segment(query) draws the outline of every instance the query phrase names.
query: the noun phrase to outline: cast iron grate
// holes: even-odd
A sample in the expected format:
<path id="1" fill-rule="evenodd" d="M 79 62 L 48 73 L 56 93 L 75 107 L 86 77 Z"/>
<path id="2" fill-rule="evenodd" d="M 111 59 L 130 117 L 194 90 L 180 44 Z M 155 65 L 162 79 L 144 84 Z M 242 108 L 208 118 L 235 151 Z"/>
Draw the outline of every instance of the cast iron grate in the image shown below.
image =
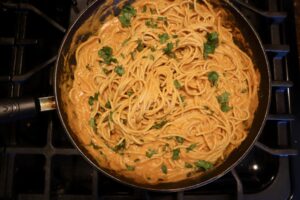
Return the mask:
<path id="1" fill-rule="evenodd" d="M 246 158 L 230 173 L 210 184 L 200 188 L 184 192 L 174 193 L 159 193 L 143 191 L 122 185 L 104 176 L 88 164 L 73 147 L 63 130 L 55 112 L 41 113 L 33 119 L 26 119 L 0 126 L 0 199 L 79 199 L 167 199 L 214 199 L 287 199 L 293 194 L 289 159 L 289 155 L 297 154 L 291 147 L 290 137 L 293 133 L 291 127 L 295 118 L 293 114 L 293 102 L 290 96 L 297 90 L 293 80 L 295 53 L 290 50 L 295 36 L 290 33 L 295 28 L 287 21 L 293 21 L 293 17 L 290 13 L 293 8 L 293 0 L 251 0 L 245 1 L 239 0 L 247 5 L 247 9 L 243 6 L 239 6 L 241 10 L 250 20 L 260 35 L 267 53 L 272 73 L 272 101 L 267 123 L 259 140 Z M 10 97 L 31 96 L 36 97 L 52 95 L 52 71 L 60 43 L 69 24 L 89 2 L 88 0 L 69 1 L 49 0 L 34 0 L 20 1 L 12 1 L 0 2 L 0 26 L 5 28 L 0 28 L 0 53 L 1 57 L 0 80 L 0 97 Z"/>

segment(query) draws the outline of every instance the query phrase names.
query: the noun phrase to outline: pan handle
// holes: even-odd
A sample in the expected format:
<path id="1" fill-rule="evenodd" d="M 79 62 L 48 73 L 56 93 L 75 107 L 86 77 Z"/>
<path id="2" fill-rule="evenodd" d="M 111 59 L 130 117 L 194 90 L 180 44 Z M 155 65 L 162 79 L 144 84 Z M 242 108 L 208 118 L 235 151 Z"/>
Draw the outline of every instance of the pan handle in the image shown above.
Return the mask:
<path id="1" fill-rule="evenodd" d="M 36 99 L 32 98 L 18 98 L 0 99 L 0 122 L 9 122 L 20 119 L 32 117 L 36 115 L 39 111 L 44 111 L 53 110 L 56 108 L 54 96 L 49 96 L 51 97 L 44 97 Z"/>

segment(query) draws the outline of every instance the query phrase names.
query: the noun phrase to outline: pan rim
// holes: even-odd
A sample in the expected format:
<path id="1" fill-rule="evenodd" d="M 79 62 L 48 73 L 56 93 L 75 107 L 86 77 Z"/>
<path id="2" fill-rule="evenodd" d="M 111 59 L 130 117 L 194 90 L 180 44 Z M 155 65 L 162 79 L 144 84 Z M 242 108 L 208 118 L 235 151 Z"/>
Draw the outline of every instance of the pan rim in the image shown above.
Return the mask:
<path id="1" fill-rule="evenodd" d="M 85 15 L 91 15 L 87 12 L 99 3 L 97 0 L 96 0 L 80 13 L 78 17 L 68 29 L 63 39 L 60 47 L 58 53 L 58 57 L 55 64 L 54 77 L 54 82 L 53 86 L 55 99 L 57 107 L 57 113 L 59 117 L 61 123 L 66 133 L 74 146 L 80 153 L 89 163 L 103 174 L 112 179 L 118 182 L 132 187 L 150 191 L 163 192 L 179 192 L 194 189 L 208 184 L 220 178 L 226 174 L 231 171 L 244 159 L 253 148 L 259 137 L 264 127 L 267 120 L 267 116 L 269 112 L 271 95 L 271 74 L 268 59 L 261 40 L 258 34 L 254 28 L 248 20 L 235 5 L 228 0 L 224 0 L 225 3 L 236 12 L 236 15 L 242 19 L 245 23 L 252 32 L 257 40 L 257 45 L 258 45 L 264 59 L 267 73 L 268 77 L 268 87 L 267 92 L 263 95 L 267 96 L 266 101 L 267 101 L 263 116 L 263 120 L 260 121 L 260 125 L 258 131 L 253 139 L 247 147 L 245 151 L 240 154 L 237 159 L 226 168 L 220 172 L 213 176 L 196 184 L 192 183 L 188 186 L 173 188 L 162 189 L 158 188 L 150 187 L 156 185 L 151 185 L 148 187 L 120 179 L 106 171 L 95 163 L 89 156 L 84 153 L 81 146 L 77 144 L 68 127 L 67 126 L 67 122 L 62 113 L 63 107 L 59 98 L 59 85 L 58 74 L 59 62 L 62 57 L 62 52 L 67 40 L 73 35 L 70 35 L 74 28 Z"/>

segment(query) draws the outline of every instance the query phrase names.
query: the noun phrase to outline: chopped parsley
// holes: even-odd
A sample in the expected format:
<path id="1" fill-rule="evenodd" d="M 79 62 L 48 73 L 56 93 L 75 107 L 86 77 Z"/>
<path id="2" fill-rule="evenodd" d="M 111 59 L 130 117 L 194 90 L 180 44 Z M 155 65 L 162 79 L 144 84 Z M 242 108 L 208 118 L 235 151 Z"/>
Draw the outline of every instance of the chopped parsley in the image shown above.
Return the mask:
<path id="1" fill-rule="evenodd" d="M 167 120 L 163 120 L 157 123 L 156 121 L 154 124 L 151 128 L 152 129 L 160 129 L 166 124 L 167 124 L 168 121 Z"/>
<path id="2" fill-rule="evenodd" d="M 149 58 L 150 60 L 154 61 L 155 59 L 155 57 L 151 54 L 150 53 Z"/>
<path id="3" fill-rule="evenodd" d="M 93 102 L 98 100 L 99 92 L 98 92 L 93 95 L 95 96 L 90 96 L 88 102 L 90 106 L 91 106 L 95 103 Z"/>
<path id="4" fill-rule="evenodd" d="M 195 143 L 193 144 L 191 144 L 188 148 L 187 146 L 186 151 L 187 153 L 191 151 L 196 148 L 197 144 Z"/>
<path id="5" fill-rule="evenodd" d="M 114 147 L 113 150 L 117 152 L 124 150 L 126 145 L 126 141 L 124 138 L 123 141 Z"/>
<path id="6" fill-rule="evenodd" d="M 96 122 L 94 117 L 92 117 L 91 119 L 90 117 L 89 124 L 94 130 L 96 127 Z"/>
<path id="7" fill-rule="evenodd" d="M 157 154 L 157 151 L 153 149 L 148 149 L 147 153 L 146 151 L 146 155 L 149 159 L 150 158 L 155 154 Z"/>
<path id="8" fill-rule="evenodd" d="M 106 68 L 102 68 L 103 71 L 105 75 L 108 75 L 111 71 Z"/>
<path id="9" fill-rule="evenodd" d="M 118 74 L 120 76 L 122 76 L 125 72 L 125 71 L 122 65 L 119 65 L 115 67 L 114 72 Z"/>
<path id="10" fill-rule="evenodd" d="M 141 52 L 144 48 L 145 46 L 144 42 L 143 44 L 141 39 L 139 39 L 137 40 L 138 46 L 136 47 L 137 51 Z"/>
<path id="11" fill-rule="evenodd" d="M 166 48 L 163 49 L 164 53 L 170 57 L 174 58 L 175 56 L 174 52 L 172 52 L 172 51 L 174 47 L 173 43 L 171 41 L 169 44 L 168 42 Z"/>
<path id="12" fill-rule="evenodd" d="M 133 93 L 134 94 L 133 90 L 128 90 L 126 94 L 130 97 L 130 95 L 131 97 Z"/>
<path id="13" fill-rule="evenodd" d="M 111 109 L 111 104 L 109 100 L 108 100 L 105 105 L 105 108 L 110 109 Z"/>
<path id="14" fill-rule="evenodd" d="M 208 79 L 210 82 L 212 86 L 216 86 L 218 81 L 219 76 L 217 72 L 213 71 L 212 71 L 208 73 Z"/>
<path id="15" fill-rule="evenodd" d="M 108 46 L 106 46 L 102 47 L 98 52 L 98 55 L 102 58 L 104 63 L 109 64 L 111 64 L 111 62 L 117 63 L 117 59 L 113 57 L 112 52 L 113 54 L 113 52 L 112 48 Z"/>
<path id="16" fill-rule="evenodd" d="M 183 144 L 184 140 L 185 139 L 179 136 L 175 136 L 175 139 L 178 143 Z"/>
<path id="17" fill-rule="evenodd" d="M 126 39 L 122 42 L 122 46 L 124 46 L 130 41 L 131 37 L 130 37 Z"/>
<path id="18" fill-rule="evenodd" d="M 204 51 L 203 55 L 206 60 L 209 54 L 213 54 L 214 53 L 216 48 L 218 45 L 219 41 L 218 37 L 218 33 L 216 32 L 211 32 L 213 33 L 208 33 L 206 37 L 207 39 L 207 40 L 204 44 Z"/>
<path id="19" fill-rule="evenodd" d="M 227 112 L 233 108 L 231 107 L 229 107 L 229 98 L 230 94 L 227 92 L 223 92 L 221 95 L 217 96 L 217 100 L 220 105 L 220 107 L 223 112 Z"/>
<path id="20" fill-rule="evenodd" d="M 180 149 L 178 148 L 177 148 L 173 150 L 172 159 L 174 160 L 178 160 L 180 156 L 179 157 L 180 153 Z"/>
<path id="21" fill-rule="evenodd" d="M 129 171 L 134 171 L 135 169 L 135 167 L 130 165 L 127 165 L 126 163 L 126 169 Z"/>
<path id="22" fill-rule="evenodd" d="M 174 82 L 173 82 L 176 89 L 181 89 L 183 87 L 179 81 L 178 80 L 174 80 Z"/>
<path id="23" fill-rule="evenodd" d="M 152 18 L 150 19 L 149 19 L 145 21 L 145 25 L 150 28 L 157 28 L 157 24 Z"/>
<path id="24" fill-rule="evenodd" d="M 162 21 L 163 22 L 165 26 L 169 26 L 168 25 L 167 17 L 160 16 L 156 19 L 159 21 Z"/>
<path id="25" fill-rule="evenodd" d="M 164 164 L 162 164 L 161 169 L 161 170 L 164 174 L 168 174 L 167 173 L 168 170 L 166 165 Z"/>
<path id="26" fill-rule="evenodd" d="M 145 4 L 142 9 L 142 13 L 145 13 L 147 10 L 147 6 Z"/>
<path id="27" fill-rule="evenodd" d="M 182 102 L 186 101 L 185 100 L 185 96 L 181 95 L 180 96 L 181 103 Z"/>
<path id="28" fill-rule="evenodd" d="M 151 14 L 155 14 L 156 12 L 157 11 L 153 8 L 150 8 L 150 12 Z"/>
<path id="29" fill-rule="evenodd" d="M 134 60 L 135 59 L 136 51 L 132 51 L 131 53 L 130 51 L 131 59 Z"/>
<path id="30" fill-rule="evenodd" d="M 161 44 L 163 44 L 170 38 L 168 34 L 166 33 L 162 33 L 164 34 L 159 34 L 158 36 Z"/>
<path id="31" fill-rule="evenodd" d="M 131 19 L 136 16 L 136 11 L 132 6 L 128 5 L 124 6 L 118 18 L 119 18 L 120 24 L 121 22 L 122 27 L 127 28 L 125 27 L 130 27 L 131 25 Z"/>
<path id="32" fill-rule="evenodd" d="M 193 165 L 189 163 L 185 162 L 185 168 L 193 168 Z"/>
<path id="33" fill-rule="evenodd" d="M 209 162 L 203 160 L 199 160 L 193 164 L 195 164 L 195 168 L 196 167 L 200 170 L 204 170 L 206 171 L 212 168 L 213 166 L 213 164 Z"/>

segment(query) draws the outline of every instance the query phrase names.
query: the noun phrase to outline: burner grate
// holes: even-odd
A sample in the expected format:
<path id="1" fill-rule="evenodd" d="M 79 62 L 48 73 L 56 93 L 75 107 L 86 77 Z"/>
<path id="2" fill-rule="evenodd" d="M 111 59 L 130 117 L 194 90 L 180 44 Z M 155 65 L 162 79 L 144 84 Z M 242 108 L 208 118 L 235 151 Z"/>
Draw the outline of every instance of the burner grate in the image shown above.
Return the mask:
<path id="1" fill-rule="evenodd" d="M 294 43 L 295 37 L 289 30 L 294 28 L 290 22 L 294 19 L 290 14 L 293 4 L 293 0 L 233 0 L 241 2 L 240 9 L 250 20 L 260 35 L 267 53 L 272 73 L 272 95 L 271 108 L 266 125 L 261 136 L 253 149 L 239 165 L 232 171 L 216 181 L 203 187 L 185 192 L 171 193 L 163 193 L 149 192 L 129 187 L 118 183 L 100 173 L 86 162 L 70 142 L 61 125 L 55 112 L 41 113 L 33 119 L 25 119 L 6 125 L 0 125 L 0 199 L 73 199 L 114 199 L 131 200 L 136 199 L 167 200 L 176 199 L 181 200 L 205 199 L 219 200 L 235 198 L 239 200 L 244 199 L 288 199 L 293 193 L 292 171 L 290 171 L 290 155 L 298 154 L 292 147 L 291 136 L 297 132 L 293 128 L 298 119 L 294 112 L 292 97 L 299 87 L 295 78 L 295 72 L 299 74 L 294 65 L 296 59 Z M 57 0 L 27 0 L 25 4 L 20 1 L 8 1 L 0 4 L 0 25 L 7 28 L 0 30 L 0 53 L 3 57 L 0 70 L 0 97 L 11 97 L 32 96 L 36 97 L 52 95 L 52 72 L 58 49 L 67 26 L 67 20 L 73 21 L 80 11 L 89 4 L 88 0 L 61 1 Z M 36 26 L 41 27 L 37 32 Z"/>

